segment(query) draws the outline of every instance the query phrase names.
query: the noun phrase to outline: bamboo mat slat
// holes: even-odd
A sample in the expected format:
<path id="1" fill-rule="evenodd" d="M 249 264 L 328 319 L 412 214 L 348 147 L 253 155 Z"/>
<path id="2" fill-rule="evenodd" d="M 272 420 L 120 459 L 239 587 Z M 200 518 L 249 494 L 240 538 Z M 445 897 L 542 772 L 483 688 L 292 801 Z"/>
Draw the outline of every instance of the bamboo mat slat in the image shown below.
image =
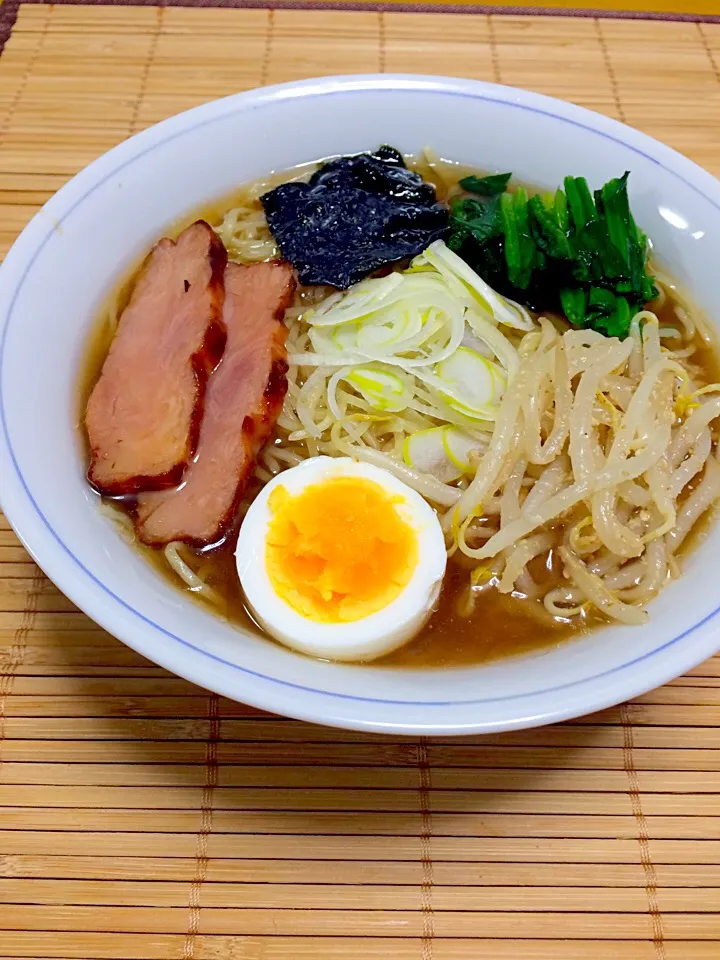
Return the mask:
<path id="1" fill-rule="evenodd" d="M 217 698 L 149 663 L 93 625 L 41 575 L 0 514 L 0 959 L 38 960 L 480 960 L 718 960 L 720 949 L 720 656 L 635 702 L 557 727 L 455 741 L 373 736 L 306 725 Z M 597 109 L 659 137 L 720 175 L 720 25 L 512 16 L 36 4 L 23 4 L 0 63 L 0 250 L 4 252 L 36 209 L 79 168 L 128 135 L 188 106 L 259 84 L 321 74 L 378 70 L 447 73 L 525 86 Z"/>

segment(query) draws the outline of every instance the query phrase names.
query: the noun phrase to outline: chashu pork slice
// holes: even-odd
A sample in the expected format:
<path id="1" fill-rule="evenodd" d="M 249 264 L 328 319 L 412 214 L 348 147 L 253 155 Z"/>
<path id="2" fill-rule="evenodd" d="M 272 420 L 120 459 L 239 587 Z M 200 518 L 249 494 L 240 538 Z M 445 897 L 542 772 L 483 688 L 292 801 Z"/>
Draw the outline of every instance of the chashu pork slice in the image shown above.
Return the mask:
<path id="1" fill-rule="evenodd" d="M 149 544 L 159 545 L 178 540 L 198 546 L 217 542 L 231 525 L 239 502 L 252 475 L 258 453 L 270 436 L 281 410 L 287 387 L 286 329 L 282 322 L 284 312 L 291 300 L 295 286 L 291 267 L 284 263 L 269 262 L 245 266 L 229 263 L 225 275 L 225 303 L 223 316 L 227 331 L 227 343 L 222 360 L 210 378 L 196 457 L 187 470 L 179 487 L 173 490 L 145 493 L 138 498 L 136 524 L 140 539 Z"/>
<path id="2" fill-rule="evenodd" d="M 117 495 L 176 486 L 192 457 L 197 444 L 207 378 L 220 359 L 226 341 L 222 317 L 224 294 L 223 278 L 227 257 L 223 244 L 207 223 L 199 220 L 181 233 L 176 242 L 165 237 L 154 247 L 141 270 L 98 379 L 88 401 L 85 418 L 91 453 L 89 480 L 102 494 Z"/>

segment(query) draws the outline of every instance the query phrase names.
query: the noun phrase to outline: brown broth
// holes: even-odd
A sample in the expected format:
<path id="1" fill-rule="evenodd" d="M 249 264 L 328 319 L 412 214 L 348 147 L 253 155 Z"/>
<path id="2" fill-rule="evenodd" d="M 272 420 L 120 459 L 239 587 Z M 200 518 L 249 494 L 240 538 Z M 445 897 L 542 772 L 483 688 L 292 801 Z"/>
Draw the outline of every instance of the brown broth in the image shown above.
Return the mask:
<path id="1" fill-rule="evenodd" d="M 467 666 L 551 647 L 577 637 L 605 622 L 599 615 L 571 621 L 551 617 L 538 602 L 514 594 L 503 595 L 491 586 L 481 591 L 471 616 L 462 616 L 458 609 L 467 591 L 468 566 L 450 559 L 438 604 L 427 625 L 413 641 L 376 662 L 384 667 L 430 668 Z M 235 566 L 233 536 L 211 550 L 195 551 L 194 567 L 202 577 L 223 598 L 221 607 L 209 604 L 186 588 L 169 566 L 161 550 L 133 542 L 162 578 L 203 606 L 241 628 L 266 636 L 255 623 L 244 602 Z M 114 332 L 107 320 L 109 304 L 119 314 L 127 302 L 140 261 L 126 278 L 113 290 L 88 341 L 78 392 L 79 424 L 91 389 L 97 379 Z M 246 189 L 240 188 L 211 205 L 193 211 L 171 225 L 165 235 L 176 236 L 197 218 L 217 223 L 225 211 L 247 200 Z M 703 382 L 720 382 L 720 362 L 712 334 L 706 328 L 696 334 L 696 352 L 691 360 L 701 369 Z M 439 199 L 446 200 L 457 192 L 458 188 L 447 183 L 447 164 L 440 175 L 425 164 L 417 163 L 415 168 L 436 185 Z M 698 522 L 682 548 L 681 555 L 693 549 L 711 522 L 707 515 Z M 662 307 L 656 310 L 661 323 L 673 321 L 677 301 L 670 294 Z M 452 171 L 455 179 L 478 171 L 456 166 Z M 548 588 L 555 582 L 562 583 L 559 572 L 545 573 Z M 80 428 L 85 458 L 88 454 L 86 432 Z M 133 507 L 131 499 L 128 503 L 114 503 L 117 508 Z M 281 182 L 287 177 L 277 176 L 272 181 Z"/>
<path id="2" fill-rule="evenodd" d="M 461 616 L 456 607 L 467 589 L 468 569 L 452 561 L 448 564 L 439 601 L 429 623 L 413 641 L 375 662 L 388 667 L 414 667 L 419 668 L 467 666 L 550 647 L 582 634 L 603 622 L 599 617 L 572 622 L 551 618 L 539 603 L 513 595 L 504 595 L 491 588 L 482 593 L 472 617 Z M 198 598 L 184 587 L 168 566 L 162 551 L 138 544 L 139 548 L 162 577 L 189 595 L 206 610 L 211 610 L 237 626 L 262 633 L 245 605 L 236 570 L 233 543 L 227 542 L 217 548 L 199 556 L 194 565 L 205 581 L 219 593 L 224 607 L 219 608 Z"/>
<path id="3" fill-rule="evenodd" d="M 512 594 L 501 594 L 493 587 L 488 587 L 477 599 L 475 609 L 469 617 L 457 611 L 458 602 L 467 591 L 469 569 L 449 560 L 437 609 L 422 632 L 410 643 L 378 661 L 387 666 L 426 668 L 468 666 L 551 647 L 587 632 L 601 620 L 597 619 L 570 622 L 552 618 L 538 602 Z"/>

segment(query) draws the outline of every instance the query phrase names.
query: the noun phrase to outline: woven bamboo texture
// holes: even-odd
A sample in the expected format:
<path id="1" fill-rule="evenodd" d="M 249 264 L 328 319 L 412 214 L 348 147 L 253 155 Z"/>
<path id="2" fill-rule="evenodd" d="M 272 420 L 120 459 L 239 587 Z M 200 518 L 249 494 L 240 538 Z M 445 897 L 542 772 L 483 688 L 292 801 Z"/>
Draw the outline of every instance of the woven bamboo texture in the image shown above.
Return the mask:
<path id="1" fill-rule="evenodd" d="M 567 725 L 464 741 L 389 739 L 335 731 L 269 716 L 216 697 L 155 667 L 94 626 L 42 576 L 0 516 L 0 957 L 135 960 L 518 960 L 718 960 L 720 950 L 720 657 L 633 703 Z M 130 133 L 196 103 L 263 83 L 337 72 L 388 70 L 449 73 L 526 86 L 603 111 L 661 138 L 720 174 L 720 25 L 446 15 L 47 5 L 23 5 L 0 64 L 0 246 L 5 250 L 39 204 L 81 167 Z"/>

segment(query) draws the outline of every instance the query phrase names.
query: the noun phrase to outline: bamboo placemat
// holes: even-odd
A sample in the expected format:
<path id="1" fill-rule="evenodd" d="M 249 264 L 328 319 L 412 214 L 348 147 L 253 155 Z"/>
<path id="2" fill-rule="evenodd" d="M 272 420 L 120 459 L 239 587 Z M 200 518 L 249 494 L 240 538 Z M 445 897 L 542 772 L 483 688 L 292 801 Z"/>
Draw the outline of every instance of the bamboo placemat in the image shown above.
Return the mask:
<path id="1" fill-rule="evenodd" d="M 720 948 L 720 657 L 633 703 L 567 725 L 465 741 L 385 739 L 324 729 L 265 715 L 215 696 L 163 672 L 94 626 L 44 578 L 0 520 L 0 957 L 136 960 L 531 960 L 719 960 Z M 526 86 L 604 111 L 663 139 L 720 174 L 720 27 L 696 24 L 505 17 L 136 7 L 23 5 L 0 64 L 0 244 L 4 250 L 37 207 L 80 167 L 130 133 L 195 103 L 259 84 L 318 74 L 375 70 L 443 72 Z"/>

